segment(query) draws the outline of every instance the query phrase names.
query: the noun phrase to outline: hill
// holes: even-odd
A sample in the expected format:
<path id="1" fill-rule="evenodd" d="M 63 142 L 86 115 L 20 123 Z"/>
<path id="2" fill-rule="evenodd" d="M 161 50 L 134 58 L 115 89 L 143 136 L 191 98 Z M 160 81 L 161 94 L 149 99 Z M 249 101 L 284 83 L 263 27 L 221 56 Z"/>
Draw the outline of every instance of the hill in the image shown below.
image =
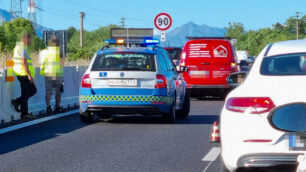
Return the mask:
<path id="1" fill-rule="evenodd" d="M 190 22 L 188 23 L 183 25 L 179 27 L 178 27 L 171 31 L 166 33 L 166 42 L 161 45 L 165 46 L 178 47 L 182 47 L 187 40 L 186 37 L 224 37 L 226 33 L 226 30 L 222 28 L 212 27 L 209 26 L 204 24 L 202 25 L 198 25 L 192 22 Z"/>

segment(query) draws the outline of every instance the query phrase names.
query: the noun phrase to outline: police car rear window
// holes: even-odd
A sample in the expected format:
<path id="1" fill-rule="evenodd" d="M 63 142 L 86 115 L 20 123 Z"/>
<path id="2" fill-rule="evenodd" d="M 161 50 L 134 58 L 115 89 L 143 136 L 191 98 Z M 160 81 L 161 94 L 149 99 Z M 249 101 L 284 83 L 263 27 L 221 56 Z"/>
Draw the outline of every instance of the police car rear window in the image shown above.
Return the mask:
<path id="1" fill-rule="evenodd" d="M 101 54 L 96 57 L 91 70 L 94 71 L 108 70 L 109 71 L 155 71 L 155 65 L 154 56 L 153 54 L 139 53 L 116 53 L 112 54 Z"/>
<path id="2" fill-rule="evenodd" d="M 285 55 L 266 57 L 264 58 L 261 65 L 260 72 L 263 75 L 306 75 L 306 54 L 287 54 L 289 55 Z"/>

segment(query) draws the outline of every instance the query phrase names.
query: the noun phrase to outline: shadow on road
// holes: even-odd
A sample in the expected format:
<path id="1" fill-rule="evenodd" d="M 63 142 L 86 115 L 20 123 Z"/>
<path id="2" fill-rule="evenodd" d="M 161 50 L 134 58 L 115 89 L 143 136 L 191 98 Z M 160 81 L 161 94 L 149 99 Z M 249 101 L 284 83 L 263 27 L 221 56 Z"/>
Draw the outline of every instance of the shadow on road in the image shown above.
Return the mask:
<path id="1" fill-rule="evenodd" d="M 82 124 L 79 119 L 74 116 L 76 115 L 71 115 L 66 117 L 65 117 L 55 120 L 53 120 L 42 123 L 32 126 L 21 129 L 0 135 L 0 155 L 8 153 L 15 150 L 35 144 L 46 140 L 51 139 L 70 132 L 84 127 L 88 125 Z"/>
<path id="2" fill-rule="evenodd" d="M 202 97 L 192 97 L 190 98 L 192 102 L 193 101 L 224 101 L 224 97 L 218 97 L 208 96 L 204 96 Z"/>
<path id="3" fill-rule="evenodd" d="M 119 116 L 117 117 L 105 120 L 104 119 L 100 119 L 95 122 L 103 122 L 117 124 L 167 124 L 161 116 Z M 191 115 L 193 114 L 189 115 L 188 119 L 180 118 L 176 119 L 176 122 L 171 125 L 180 124 L 213 124 L 214 121 L 219 121 L 219 115 Z"/>

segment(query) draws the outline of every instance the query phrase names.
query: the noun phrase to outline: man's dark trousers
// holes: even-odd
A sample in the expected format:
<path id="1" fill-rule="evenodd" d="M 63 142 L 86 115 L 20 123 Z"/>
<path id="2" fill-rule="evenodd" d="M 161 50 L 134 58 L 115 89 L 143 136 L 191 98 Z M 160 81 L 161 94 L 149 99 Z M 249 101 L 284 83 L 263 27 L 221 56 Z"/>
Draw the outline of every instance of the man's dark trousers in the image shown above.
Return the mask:
<path id="1" fill-rule="evenodd" d="M 21 89 L 21 95 L 20 97 L 16 99 L 18 104 L 20 104 L 21 108 L 21 116 L 28 114 L 28 99 L 34 95 L 35 93 L 36 95 L 37 90 L 36 85 L 35 87 L 34 83 L 31 83 L 27 76 L 17 76 L 18 79 L 20 83 Z"/>

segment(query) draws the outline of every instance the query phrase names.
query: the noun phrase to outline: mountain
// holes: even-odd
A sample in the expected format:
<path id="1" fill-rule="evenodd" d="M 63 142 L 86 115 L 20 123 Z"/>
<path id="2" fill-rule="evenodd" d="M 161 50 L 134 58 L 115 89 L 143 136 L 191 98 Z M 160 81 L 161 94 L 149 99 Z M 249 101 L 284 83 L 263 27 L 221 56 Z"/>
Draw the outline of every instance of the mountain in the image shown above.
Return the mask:
<path id="1" fill-rule="evenodd" d="M 19 17 L 20 16 L 13 15 L 12 17 L 11 15 L 8 11 L 1 9 L 0 10 L 0 24 L 4 22 L 10 21 L 11 16 L 13 20 L 14 19 Z M 38 24 L 37 25 L 35 31 L 37 36 L 40 36 L 38 37 L 43 38 L 43 31 L 46 30 L 53 30 L 49 28 L 47 28 Z"/>
<path id="2" fill-rule="evenodd" d="M 202 25 L 198 25 L 192 22 L 190 22 L 188 23 L 183 25 L 179 27 L 178 27 L 171 31 L 166 33 L 166 42 L 161 44 L 163 45 L 161 46 L 174 47 L 182 47 L 187 40 L 189 40 L 185 37 L 224 37 L 226 33 L 226 30 L 222 28 L 212 27 L 209 26 L 204 24 Z"/>

